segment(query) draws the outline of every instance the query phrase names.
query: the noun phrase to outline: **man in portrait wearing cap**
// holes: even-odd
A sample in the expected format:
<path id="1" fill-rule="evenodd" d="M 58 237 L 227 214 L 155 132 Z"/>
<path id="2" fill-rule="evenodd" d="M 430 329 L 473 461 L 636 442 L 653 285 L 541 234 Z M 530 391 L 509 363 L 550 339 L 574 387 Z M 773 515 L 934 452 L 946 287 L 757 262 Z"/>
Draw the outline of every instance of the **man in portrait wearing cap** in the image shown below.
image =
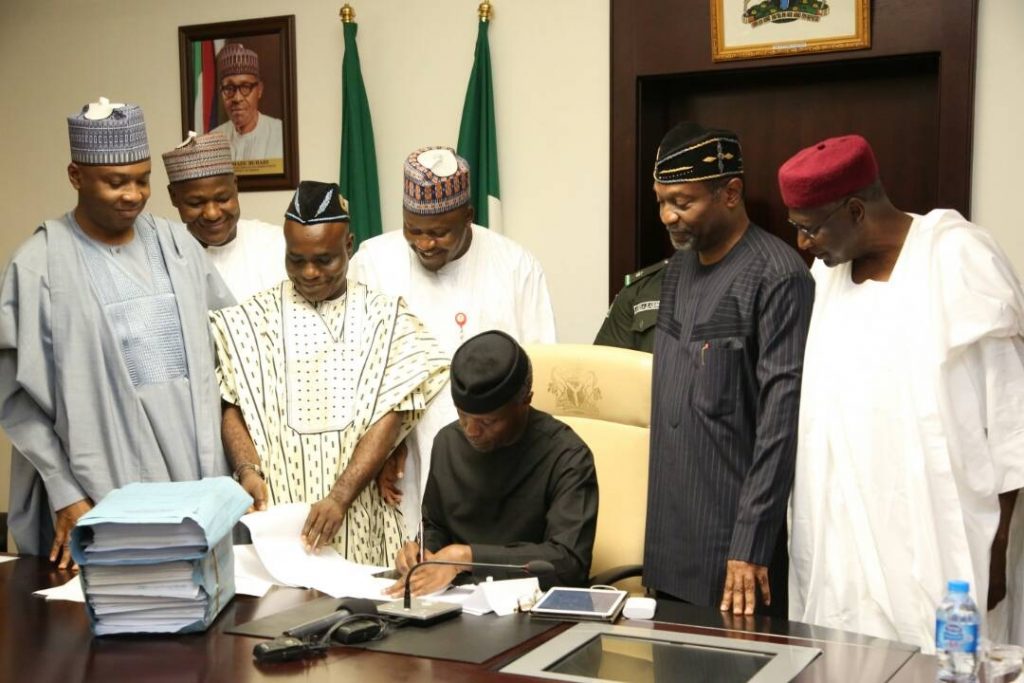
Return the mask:
<path id="1" fill-rule="evenodd" d="M 259 59 L 256 53 L 239 43 L 229 43 L 218 52 L 216 61 L 222 102 L 229 120 L 210 131 L 222 134 L 229 142 L 233 161 L 260 159 L 283 159 L 283 129 L 281 120 L 261 112 L 259 108 L 265 87 L 260 77 Z"/>
<path id="2" fill-rule="evenodd" d="M 683 121 L 668 132 L 659 146 L 654 171 L 654 188 L 662 220 L 677 251 L 666 268 L 654 348 L 649 488 L 643 583 L 663 596 L 743 614 L 785 615 L 787 570 L 786 513 L 794 463 L 803 347 L 813 299 L 813 282 L 795 250 L 750 221 L 745 210 L 742 153 L 736 134 Z"/>
<path id="3" fill-rule="evenodd" d="M 177 208 L 181 219 L 203 247 L 237 301 L 243 301 L 258 292 L 273 286 L 287 279 L 284 263 L 285 244 L 281 227 L 250 219 L 241 219 L 237 183 L 231 160 L 231 151 L 226 139 L 219 132 L 197 136 L 192 132 L 189 138 L 176 148 L 162 155 L 169 181 L 168 190 L 172 204 Z"/>
<path id="4" fill-rule="evenodd" d="M 393 296 L 401 296 L 435 336 L 450 356 L 464 340 L 484 330 L 497 329 L 506 332 L 521 343 L 554 343 L 556 339 L 554 315 L 543 269 L 533 254 L 511 240 L 473 223 L 474 214 L 470 199 L 470 172 L 467 162 L 449 148 L 437 147 L 414 150 L 404 162 L 403 231 L 391 231 L 363 242 L 352 262 L 352 278 Z M 429 411 L 409 442 L 411 456 L 404 480 L 414 484 L 405 486 L 401 500 L 408 524 L 416 524 L 420 508 L 419 494 L 429 468 L 429 452 L 435 433 L 457 417 L 447 390 Z M 397 502 L 400 493 L 392 488 L 388 497 Z"/>
<path id="5" fill-rule="evenodd" d="M 790 618 L 912 643 L 931 653 L 934 648 L 934 613 L 950 579 L 968 580 L 979 608 L 989 607 L 989 638 L 1024 643 L 1021 531 L 1013 506 L 1024 476 L 1024 294 L 1011 264 L 991 235 L 953 210 L 939 209 L 920 215 L 903 212 L 889 202 L 870 143 L 859 135 L 847 135 L 822 141 L 797 153 L 778 170 L 780 190 L 801 247 L 814 255 L 815 302 L 806 351 L 793 508 Z"/>
<path id="6" fill-rule="evenodd" d="M 440 430 L 434 443 L 432 462 L 423 501 L 423 518 L 425 559 L 523 565 L 534 560 L 546 560 L 554 566 L 554 576 L 539 576 L 542 584 L 586 586 L 590 568 L 598 508 L 598 487 L 592 452 L 568 425 L 532 407 L 532 368 L 526 352 L 507 334 L 493 330 L 474 336 L 459 348 L 452 360 L 450 386 L 459 419 Z M 428 594 L 447 585 L 467 568 L 431 565 L 415 572 L 411 587 L 414 595 Z M 411 541 L 396 557 L 396 567 L 404 576 L 418 560 L 419 544 Z M 405 585 L 403 577 L 389 591 L 400 595 Z M 497 576 L 492 568 L 486 574 Z"/>
<path id="7" fill-rule="evenodd" d="M 141 481 L 189 480 L 228 473 L 220 437 L 219 400 L 206 311 L 235 302 L 196 241 L 181 226 L 142 212 L 150 195 L 150 156 L 141 108 L 99 100 L 68 119 L 71 154 L 67 175 L 79 198 L 76 207 L 61 218 L 45 221 L 10 259 L 0 289 L 0 423 L 13 443 L 10 522 L 20 552 L 49 555 L 63 567 L 71 562 L 66 540 L 77 519 L 114 488 Z"/>
<path id="8" fill-rule="evenodd" d="M 302 534 L 309 550 L 329 543 L 350 561 L 386 566 L 402 544 L 404 530 L 400 512 L 386 504 L 373 480 L 389 456 L 447 381 L 448 359 L 425 328 L 399 298 L 385 295 L 346 279 L 352 244 L 347 206 L 336 184 L 302 181 L 285 213 L 286 266 L 289 279 L 240 305 L 211 314 L 224 409 L 224 444 L 238 477 L 265 477 L 271 503 L 312 503 Z"/>

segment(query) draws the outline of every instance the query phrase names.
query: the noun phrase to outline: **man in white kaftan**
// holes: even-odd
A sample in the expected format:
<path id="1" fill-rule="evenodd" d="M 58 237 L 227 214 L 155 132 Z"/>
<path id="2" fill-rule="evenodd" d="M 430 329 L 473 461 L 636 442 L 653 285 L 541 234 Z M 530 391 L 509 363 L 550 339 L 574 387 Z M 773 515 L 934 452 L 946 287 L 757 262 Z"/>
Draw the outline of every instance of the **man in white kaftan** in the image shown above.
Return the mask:
<path id="1" fill-rule="evenodd" d="M 304 535 L 310 548 L 328 541 L 349 561 L 387 566 L 403 542 L 404 527 L 400 511 L 386 505 L 373 479 L 392 450 L 410 431 L 424 410 L 446 384 L 448 360 L 421 322 L 398 299 L 346 280 L 347 250 L 351 248 L 347 211 L 343 210 L 336 185 L 302 182 L 285 222 L 290 280 L 258 294 L 241 305 L 211 314 L 218 357 L 218 369 L 223 401 L 240 412 L 249 437 L 244 449 L 233 447 L 229 424 L 225 422 L 225 444 L 239 477 L 262 473 L 267 481 L 270 503 L 313 502 Z M 314 518 L 327 507 L 331 519 L 320 528 Z M 376 438 L 381 425 L 391 420 L 394 425 L 385 437 Z"/>
<path id="2" fill-rule="evenodd" d="M 47 221 L 17 250 L 5 270 L 0 288 L 0 423 L 12 442 L 10 526 L 21 554 L 48 554 L 64 568 L 69 564 L 68 534 L 79 518 L 111 490 L 134 482 L 191 480 L 228 473 L 220 437 L 219 400 L 206 311 L 235 303 L 230 293 L 193 238 L 179 225 L 143 212 L 150 193 L 150 158 L 142 112 L 137 106 L 114 104 L 101 99 L 68 120 L 72 160 L 67 174 L 78 195 L 77 207 L 59 219 Z"/>
<path id="3" fill-rule="evenodd" d="M 172 202 L 189 231 L 204 248 L 207 256 L 217 269 L 237 301 L 241 302 L 258 292 L 277 285 L 287 278 L 284 263 L 285 246 L 282 227 L 255 220 L 241 219 L 236 176 L 232 165 L 231 150 L 226 139 L 217 132 L 198 136 L 191 132 L 189 138 L 174 149 L 162 155 L 169 181 L 168 190 Z"/>
<path id="4" fill-rule="evenodd" d="M 402 296 L 412 310 L 427 326 L 449 356 L 468 338 L 487 330 L 504 331 L 522 344 L 556 342 L 554 314 L 542 266 L 530 252 L 506 237 L 472 223 L 473 211 L 470 201 L 468 164 L 448 148 L 425 148 L 411 153 L 404 163 L 403 230 L 389 232 L 363 242 L 351 263 L 351 278 L 393 296 Z M 419 486 L 405 485 L 402 491 L 402 508 L 411 531 L 420 518 L 420 498 L 429 469 L 430 450 L 437 431 L 457 417 L 449 392 L 446 388 L 421 422 L 408 442 L 410 455 L 403 478 Z"/>
<path id="5" fill-rule="evenodd" d="M 878 178 L 877 165 L 866 141 L 856 135 L 827 140 L 796 155 L 779 170 L 780 186 L 802 247 L 815 255 L 816 296 L 805 356 L 791 536 L 790 618 L 915 644 L 927 652 L 934 652 L 935 611 L 949 579 L 966 580 L 983 616 L 988 606 L 987 632 L 992 640 L 1022 642 L 1022 555 L 1007 552 L 1007 545 L 1020 544 L 1020 503 L 1014 515 L 1015 492 L 1024 485 L 1024 296 L 1009 261 L 989 233 L 950 210 L 935 210 L 923 216 L 901 213 L 888 200 Z"/>

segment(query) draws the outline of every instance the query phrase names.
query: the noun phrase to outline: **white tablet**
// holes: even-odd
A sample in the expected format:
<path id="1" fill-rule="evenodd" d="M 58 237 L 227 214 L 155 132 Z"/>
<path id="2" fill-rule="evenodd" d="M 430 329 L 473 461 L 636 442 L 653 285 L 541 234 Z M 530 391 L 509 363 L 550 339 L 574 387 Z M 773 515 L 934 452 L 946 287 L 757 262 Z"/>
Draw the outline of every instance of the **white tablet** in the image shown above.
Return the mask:
<path id="1" fill-rule="evenodd" d="M 601 589 L 557 587 L 548 590 L 538 603 L 532 608 L 531 612 L 538 615 L 557 616 L 579 619 L 611 620 L 616 616 L 627 596 L 625 591 Z"/>

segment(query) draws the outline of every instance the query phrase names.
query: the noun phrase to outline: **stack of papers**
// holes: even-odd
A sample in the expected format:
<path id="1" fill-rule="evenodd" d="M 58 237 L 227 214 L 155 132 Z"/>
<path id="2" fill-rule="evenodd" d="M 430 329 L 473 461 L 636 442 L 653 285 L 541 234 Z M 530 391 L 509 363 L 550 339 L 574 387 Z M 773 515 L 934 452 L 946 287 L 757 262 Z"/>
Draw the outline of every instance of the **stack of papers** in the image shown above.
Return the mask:
<path id="1" fill-rule="evenodd" d="M 97 618 L 96 634 L 140 631 L 173 632 L 203 617 L 209 598 L 193 580 L 192 563 L 181 561 L 147 565 L 117 566 L 86 566 L 82 568 L 89 588 L 90 605 Z"/>
<path id="2" fill-rule="evenodd" d="M 231 479 L 222 477 L 193 482 L 138 483 L 113 491 L 80 520 L 72 535 L 72 555 L 81 568 L 81 578 L 89 614 L 95 634 L 187 632 L 204 629 L 235 594 L 231 529 L 253 500 Z"/>

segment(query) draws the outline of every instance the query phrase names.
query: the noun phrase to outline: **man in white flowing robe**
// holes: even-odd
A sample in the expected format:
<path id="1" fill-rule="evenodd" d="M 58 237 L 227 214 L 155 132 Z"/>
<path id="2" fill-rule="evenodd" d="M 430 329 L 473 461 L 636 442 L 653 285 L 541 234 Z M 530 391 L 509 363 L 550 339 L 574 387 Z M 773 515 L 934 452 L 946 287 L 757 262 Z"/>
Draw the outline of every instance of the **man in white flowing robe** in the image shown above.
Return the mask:
<path id="1" fill-rule="evenodd" d="M 0 423 L 12 442 L 10 526 L 21 554 L 47 554 L 63 568 L 71 562 L 66 541 L 78 518 L 113 489 L 135 482 L 191 480 L 228 473 L 220 438 L 219 401 L 206 311 L 235 303 L 233 298 L 195 240 L 179 225 L 143 212 L 150 193 L 150 155 L 141 108 L 134 105 L 113 104 L 102 98 L 68 119 L 72 161 L 67 175 L 78 196 L 77 206 L 61 218 L 45 221 L 13 255 L 0 284 Z"/>
<path id="2" fill-rule="evenodd" d="M 192 132 L 189 138 L 176 148 L 162 155 L 169 181 L 168 190 L 172 202 L 189 231 L 204 248 L 207 256 L 217 269 L 238 302 L 242 302 L 254 294 L 278 284 L 287 278 L 284 263 L 285 246 L 282 228 L 262 221 L 241 219 L 236 176 L 231 161 L 231 150 L 226 139 L 218 133 L 197 136 Z"/>
<path id="3" fill-rule="evenodd" d="M 805 355 L 791 537 L 790 618 L 915 644 L 933 653 L 935 613 L 949 579 L 966 579 L 983 616 L 988 608 L 987 631 L 992 640 L 1021 642 L 1021 556 L 1007 553 L 1008 543 L 1019 542 L 1019 508 L 1014 516 L 1016 493 L 1024 481 L 1024 294 L 1009 262 L 990 234 L 952 210 L 934 210 L 924 216 L 904 213 L 890 203 L 880 182 L 875 157 L 865 139 L 855 135 L 826 140 L 795 155 L 780 168 L 778 181 L 801 247 L 815 255 L 816 297 Z"/>
<path id="4" fill-rule="evenodd" d="M 420 321 L 410 313 L 402 301 L 345 279 L 352 243 L 347 214 L 336 185 L 304 181 L 299 186 L 285 220 L 289 281 L 260 293 L 243 304 L 212 314 L 224 411 L 224 443 L 236 475 L 242 483 L 261 476 L 266 478 L 271 503 L 307 502 L 313 504 L 302 533 L 310 550 L 328 542 L 350 561 L 387 566 L 404 541 L 402 513 L 386 504 L 374 480 L 390 453 L 408 433 L 447 381 L 448 359 Z"/>
<path id="5" fill-rule="evenodd" d="M 474 224 L 469 190 L 471 168 L 449 148 L 434 147 L 414 150 L 404 162 L 403 230 L 389 232 L 363 242 L 352 261 L 351 278 L 390 295 L 402 297 L 451 356 L 463 341 L 486 330 L 501 330 L 523 344 L 556 342 L 555 320 L 543 268 L 530 252 L 506 237 Z M 447 388 L 427 413 L 409 441 L 410 456 L 403 480 L 414 484 L 403 486 L 401 502 L 409 526 L 417 525 L 420 514 L 420 497 L 429 469 L 430 451 L 435 433 L 458 417 Z"/>

